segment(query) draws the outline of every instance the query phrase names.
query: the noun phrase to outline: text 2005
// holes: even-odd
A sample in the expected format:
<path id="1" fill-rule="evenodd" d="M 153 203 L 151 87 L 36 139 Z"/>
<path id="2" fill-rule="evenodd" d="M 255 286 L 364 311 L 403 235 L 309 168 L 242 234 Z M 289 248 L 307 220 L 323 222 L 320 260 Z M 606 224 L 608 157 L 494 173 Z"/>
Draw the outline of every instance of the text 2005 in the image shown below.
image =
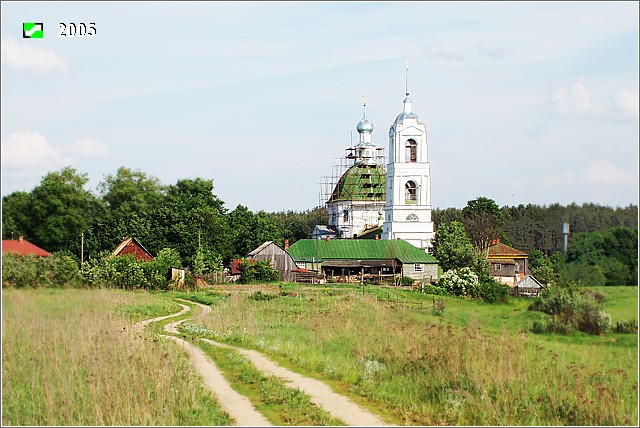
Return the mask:
<path id="1" fill-rule="evenodd" d="M 93 37 L 97 34 L 96 25 L 95 23 L 89 23 L 87 24 L 83 23 L 58 23 L 59 32 L 58 37 L 82 37 L 86 36 L 89 37 Z"/>

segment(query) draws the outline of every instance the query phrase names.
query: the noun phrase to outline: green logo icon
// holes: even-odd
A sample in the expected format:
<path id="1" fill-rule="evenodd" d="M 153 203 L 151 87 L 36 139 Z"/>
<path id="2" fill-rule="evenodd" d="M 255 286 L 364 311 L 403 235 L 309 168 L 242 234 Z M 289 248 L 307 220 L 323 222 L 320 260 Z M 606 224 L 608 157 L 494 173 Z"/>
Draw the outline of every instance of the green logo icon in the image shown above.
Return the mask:
<path id="1" fill-rule="evenodd" d="M 43 23 L 23 23 L 23 38 L 43 38 Z"/>

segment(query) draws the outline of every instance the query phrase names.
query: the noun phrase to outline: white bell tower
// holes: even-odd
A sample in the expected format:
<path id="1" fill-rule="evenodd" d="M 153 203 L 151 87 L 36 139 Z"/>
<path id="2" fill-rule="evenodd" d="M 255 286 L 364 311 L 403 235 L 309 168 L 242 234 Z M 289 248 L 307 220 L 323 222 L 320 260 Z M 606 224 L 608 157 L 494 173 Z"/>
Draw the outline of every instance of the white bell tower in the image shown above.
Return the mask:
<path id="1" fill-rule="evenodd" d="M 404 239 L 419 248 L 429 249 L 434 233 L 434 227 L 431 217 L 431 181 L 426 126 L 412 110 L 412 103 L 409 97 L 408 84 L 408 60 L 406 66 L 406 95 L 403 112 L 399 114 L 390 128 L 389 135 L 389 161 L 387 165 L 386 200 L 382 239 Z"/>

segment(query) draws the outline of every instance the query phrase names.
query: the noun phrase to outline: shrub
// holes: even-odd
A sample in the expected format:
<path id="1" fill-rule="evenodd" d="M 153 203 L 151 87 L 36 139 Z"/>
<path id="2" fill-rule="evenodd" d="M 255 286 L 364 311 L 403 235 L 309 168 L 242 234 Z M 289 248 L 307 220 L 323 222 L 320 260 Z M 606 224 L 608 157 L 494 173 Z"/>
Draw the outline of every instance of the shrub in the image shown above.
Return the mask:
<path id="1" fill-rule="evenodd" d="M 509 293 L 510 287 L 491 278 L 483 281 L 478 284 L 478 296 L 484 300 L 489 303 L 502 302 L 506 301 Z"/>
<path id="2" fill-rule="evenodd" d="M 241 283 L 248 283 L 258 281 L 270 282 L 280 280 L 280 274 L 271 264 L 269 260 L 252 260 L 242 259 L 241 271 L 242 271 L 239 281 Z"/>
<path id="3" fill-rule="evenodd" d="M 610 328 L 611 322 L 610 316 L 603 311 L 600 303 L 597 299 L 597 294 L 575 289 L 559 288 L 549 288 L 542 291 L 538 299 L 530 305 L 528 309 L 546 313 L 552 316 L 551 320 L 547 323 L 545 330 L 554 333 L 569 334 L 575 329 L 589 334 L 602 334 Z M 540 332 L 540 326 L 535 326 L 537 331 L 533 331 L 533 325 L 531 331 Z"/>
<path id="4" fill-rule="evenodd" d="M 424 288 L 424 292 L 428 294 L 441 295 L 445 296 L 449 295 L 448 291 L 443 287 L 441 287 L 431 284 L 427 284 Z"/>
<path id="5" fill-rule="evenodd" d="M 614 333 L 622 333 L 626 334 L 633 333 L 638 333 L 638 324 L 636 319 L 629 321 L 617 321 L 615 326 L 613 328 Z"/>
<path id="6" fill-rule="evenodd" d="M 413 286 L 413 285 L 415 281 L 414 279 L 408 276 L 402 276 L 400 280 L 400 285 L 403 286 Z"/>
<path id="7" fill-rule="evenodd" d="M 20 256 L 14 253 L 9 252 L 2 255 L 2 279 L 3 287 L 14 287 L 18 288 L 29 287 L 50 287 L 81 286 L 83 283 L 78 264 L 74 257 L 62 252 L 53 253 L 51 257 L 38 257 L 34 255 L 30 255 Z"/>
<path id="8" fill-rule="evenodd" d="M 436 282 L 436 286 L 439 287 L 444 288 L 449 294 L 457 296 L 469 296 L 473 297 L 477 296 L 478 284 L 478 276 L 469 267 L 458 269 L 453 269 L 446 272 Z"/>

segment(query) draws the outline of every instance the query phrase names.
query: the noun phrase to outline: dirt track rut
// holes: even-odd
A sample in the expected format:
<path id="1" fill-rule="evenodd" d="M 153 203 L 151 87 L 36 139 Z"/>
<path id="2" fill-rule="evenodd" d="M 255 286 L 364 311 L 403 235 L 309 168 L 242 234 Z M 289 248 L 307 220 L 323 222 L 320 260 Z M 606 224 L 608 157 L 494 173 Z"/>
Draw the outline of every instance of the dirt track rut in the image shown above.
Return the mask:
<path id="1" fill-rule="evenodd" d="M 291 387 L 298 388 L 309 396 L 311 401 L 348 425 L 359 426 L 383 426 L 387 425 L 378 417 L 355 403 L 345 396 L 335 393 L 328 385 L 318 380 L 301 375 L 278 365 L 257 351 L 240 348 L 206 339 L 200 339 L 216 346 L 234 349 L 252 362 L 256 367 L 267 375 L 271 375 L 281 378 Z M 192 362 L 203 378 L 205 383 L 218 399 L 222 408 L 235 420 L 237 425 L 254 426 L 266 426 L 271 424 L 265 417 L 256 410 L 247 398 L 235 392 L 224 378 L 215 363 L 208 358 L 201 349 L 182 339 L 174 336 L 164 336 L 179 344 L 187 351 Z M 183 310 L 175 314 L 144 321 L 140 329 L 149 323 L 181 315 L 187 312 L 191 308 L 181 303 Z M 164 328 L 167 333 L 178 334 L 177 326 L 187 320 L 181 320 L 172 323 L 166 324 Z M 177 299 L 200 307 L 205 315 L 211 313 L 211 307 L 183 299 Z"/>

